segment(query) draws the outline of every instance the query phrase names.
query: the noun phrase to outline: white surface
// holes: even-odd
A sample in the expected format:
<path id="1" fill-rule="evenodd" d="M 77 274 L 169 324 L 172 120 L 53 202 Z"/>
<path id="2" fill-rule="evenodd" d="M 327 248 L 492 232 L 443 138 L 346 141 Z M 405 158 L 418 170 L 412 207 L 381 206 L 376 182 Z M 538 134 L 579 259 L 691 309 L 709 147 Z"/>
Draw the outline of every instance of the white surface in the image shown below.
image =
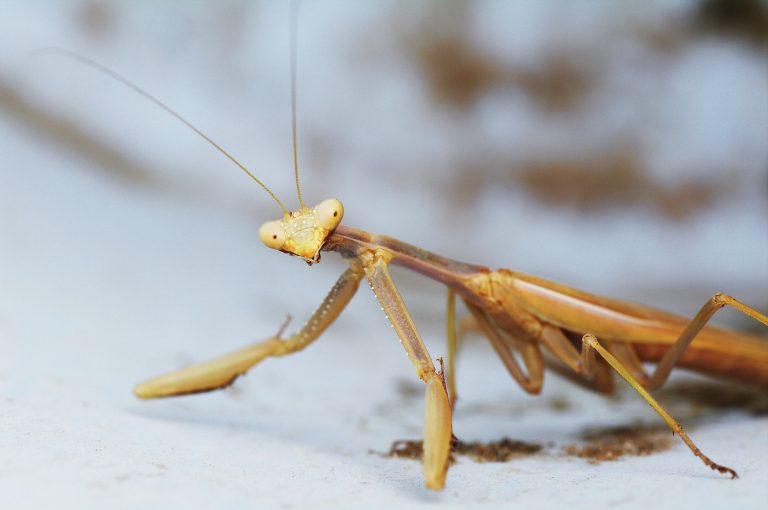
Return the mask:
<path id="1" fill-rule="evenodd" d="M 76 48 L 121 70 L 169 102 L 252 166 L 283 197 L 291 197 L 286 18 L 279 4 L 263 4 L 242 16 L 256 27 L 236 49 L 216 43 L 228 31 L 215 28 L 215 8 L 122 7 L 111 38 L 95 42 L 77 34 L 70 3 L 40 7 L 5 6 L 0 27 L 3 75 L 36 103 L 69 115 L 135 157 L 167 182 L 159 191 L 124 185 L 70 149 L 51 143 L 9 117 L 0 117 L 0 501 L 3 508 L 131 508 L 184 504 L 186 508 L 282 507 L 449 508 L 465 506 L 667 508 L 763 508 L 768 497 L 768 419 L 733 410 L 697 421 L 690 433 L 707 454 L 739 471 L 741 478 L 733 483 L 709 471 L 680 444 L 663 453 L 596 465 L 558 455 L 559 446 L 572 443 L 585 428 L 659 421 L 645 405 L 631 394 L 618 402 L 590 394 L 549 376 L 542 397 L 522 396 L 486 346 L 470 346 L 461 358 L 455 432 L 465 440 L 511 438 L 553 444 L 545 454 L 503 464 L 476 464 L 464 458 L 450 470 L 444 493 L 423 490 L 419 463 L 379 457 L 395 439 L 419 437 L 422 422 L 421 399 L 397 395 L 399 381 L 415 379 L 412 369 L 365 286 L 336 325 L 307 351 L 286 359 L 267 361 L 226 392 L 155 402 L 137 402 L 129 392 L 134 382 L 273 334 L 288 312 L 302 322 L 343 268 L 330 254 L 315 268 L 261 248 L 256 234 L 260 223 L 276 214 L 261 192 L 201 142 L 143 100 L 73 64 L 29 62 L 26 51 L 51 44 Z M 766 110 L 722 106 L 731 126 L 755 126 L 745 134 L 733 128 L 742 145 L 718 139 L 722 132 L 702 128 L 685 154 L 693 162 L 700 144 L 737 165 L 745 179 L 737 198 L 682 224 L 668 225 L 635 210 L 586 219 L 560 210 L 548 210 L 522 196 L 489 194 L 458 215 L 440 202 L 441 159 L 463 149 L 458 136 L 516 126 L 532 129 L 525 119 L 486 119 L 480 113 L 456 126 L 430 111 L 405 65 L 369 56 L 367 68 L 353 50 L 387 32 L 387 5 L 374 9 L 319 8 L 310 2 L 300 29 L 300 141 L 332 144 L 330 164 L 307 155 L 302 163 L 305 191 L 313 203 L 332 193 L 345 200 L 348 224 L 393 235 L 455 257 L 495 266 L 510 266 L 613 296 L 649 301 L 656 296 L 690 316 L 714 290 L 727 290 L 760 306 L 766 302 L 768 239 L 764 190 L 752 188 L 765 168 Z M 442 353 L 443 292 L 401 271 L 394 273 L 434 356 Z M 746 49 L 716 44 L 712 54 L 738 73 L 742 88 L 759 99 L 768 75 L 764 63 Z M 695 106 L 709 103 L 699 96 L 676 118 L 682 133 L 707 119 Z M 678 84 L 684 66 L 703 70 L 699 51 L 690 50 L 663 79 Z M 531 29 L 531 37 L 514 41 L 521 54 L 535 54 L 543 31 Z M 650 134 L 656 166 L 670 165 L 673 152 Z M 630 102 L 658 94 L 654 77 L 624 98 Z M 566 127 L 541 136 L 544 151 L 568 137 Z M 659 113 L 690 97 L 676 88 Z M 556 413 L 548 403 L 565 395 L 573 407 Z M 503 247 L 494 253 L 483 248 L 501 230 Z M 477 217 L 502 219 L 501 223 L 475 225 Z M 494 24 L 493 3 L 481 22 Z M 745 145 L 753 158 L 736 158 Z"/>

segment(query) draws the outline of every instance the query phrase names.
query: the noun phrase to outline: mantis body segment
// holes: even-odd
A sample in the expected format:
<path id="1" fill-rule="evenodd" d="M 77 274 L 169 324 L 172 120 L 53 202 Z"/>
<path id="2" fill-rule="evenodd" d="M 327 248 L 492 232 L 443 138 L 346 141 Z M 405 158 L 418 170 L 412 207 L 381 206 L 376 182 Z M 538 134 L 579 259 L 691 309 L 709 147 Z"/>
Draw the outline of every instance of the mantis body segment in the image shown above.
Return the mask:
<path id="1" fill-rule="evenodd" d="M 768 385 L 768 343 L 758 337 L 714 328 L 706 324 L 715 312 L 727 304 L 768 326 L 768 317 L 733 298 L 719 293 L 714 295 L 690 322 L 665 312 L 590 295 L 565 286 L 503 269 L 494 272 L 484 267 L 454 261 L 385 236 L 337 225 L 328 232 L 313 255 L 307 245 L 290 252 L 285 246 L 294 246 L 289 235 L 277 249 L 299 256 L 310 262 L 318 260 L 320 251 L 336 251 L 350 264 L 305 326 L 285 341 L 276 336 L 218 359 L 150 380 L 136 387 L 136 394 L 142 398 L 180 395 L 223 388 L 267 356 L 280 356 L 300 350 L 316 339 L 344 309 L 364 276 L 402 343 L 418 377 L 425 383 L 424 470 L 427 488 L 443 488 L 452 434 L 451 422 L 452 404 L 456 399 L 455 364 L 455 294 L 459 295 L 482 333 L 487 337 L 514 380 L 529 394 L 540 393 L 547 365 L 599 392 L 610 393 L 613 389 L 612 373 L 619 373 L 648 403 L 706 466 L 736 478 L 736 471 L 715 462 L 701 452 L 683 429 L 647 391 L 662 385 L 675 365 L 714 375 Z M 448 384 L 437 370 L 387 269 L 391 265 L 400 265 L 439 281 L 448 287 Z M 644 360 L 658 363 L 652 376 L 645 373 Z M 305 232 L 301 235 L 309 240 L 315 238 Z"/>

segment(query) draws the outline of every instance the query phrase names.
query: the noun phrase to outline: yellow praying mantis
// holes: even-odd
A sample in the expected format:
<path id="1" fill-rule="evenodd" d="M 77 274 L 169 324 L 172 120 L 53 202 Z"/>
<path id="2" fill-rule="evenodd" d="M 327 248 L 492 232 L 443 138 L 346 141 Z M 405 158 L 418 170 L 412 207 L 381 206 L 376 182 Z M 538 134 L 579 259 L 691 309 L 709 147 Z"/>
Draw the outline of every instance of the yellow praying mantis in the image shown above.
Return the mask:
<path id="1" fill-rule="evenodd" d="M 299 208 L 291 212 L 258 178 L 229 153 L 176 112 L 122 76 L 79 54 L 58 50 L 116 79 L 164 109 L 210 143 L 261 186 L 282 209 L 282 218 L 262 224 L 259 238 L 268 247 L 303 259 L 309 266 L 320 261 L 321 252 L 336 252 L 350 264 L 309 319 L 295 334 L 283 339 L 281 333 L 221 357 L 160 376 L 135 386 L 135 394 L 142 399 L 186 395 L 225 388 L 265 358 L 284 356 L 302 350 L 319 337 L 340 314 L 356 292 L 362 279 L 366 279 L 425 387 L 423 457 L 425 486 L 436 491 L 444 487 L 452 441 L 452 414 L 457 392 L 455 364 L 457 337 L 455 304 L 457 294 L 468 310 L 473 324 L 489 341 L 514 380 L 530 395 L 541 392 L 545 366 L 595 391 L 606 394 L 612 393 L 614 371 L 624 378 L 708 467 L 736 478 L 736 471 L 712 460 L 698 448 L 683 429 L 648 392 L 662 386 L 675 366 L 759 385 L 768 385 L 768 341 L 753 335 L 715 328 L 706 324 L 716 311 L 728 305 L 768 326 L 768 316 L 721 292 L 711 296 L 691 321 L 653 308 L 595 296 L 557 283 L 505 269 L 491 270 L 485 267 L 452 260 L 395 239 L 342 225 L 344 209 L 339 199 L 331 198 L 310 209 L 303 201 L 299 181 L 296 135 L 295 55 L 293 51 L 291 82 L 293 158 Z M 438 371 L 389 272 L 389 265 L 402 266 L 447 286 L 447 382 L 442 368 Z M 657 363 L 652 375 L 647 373 L 643 363 Z"/>

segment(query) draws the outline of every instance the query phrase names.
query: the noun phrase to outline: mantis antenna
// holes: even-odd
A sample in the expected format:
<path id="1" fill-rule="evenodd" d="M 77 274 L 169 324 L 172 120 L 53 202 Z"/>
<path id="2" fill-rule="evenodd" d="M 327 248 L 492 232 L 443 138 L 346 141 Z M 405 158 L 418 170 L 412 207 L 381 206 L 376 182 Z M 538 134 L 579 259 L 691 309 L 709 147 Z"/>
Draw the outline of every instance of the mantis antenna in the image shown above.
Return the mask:
<path id="1" fill-rule="evenodd" d="M 269 195 L 283 210 L 284 215 L 289 215 L 288 211 L 284 205 L 266 185 L 233 156 L 227 151 L 190 122 L 168 106 L 131 81 L 116 72 L 89 58 L 72 51 L 60 48 L 46 48 L 34 52 L 33 55 L 44 55 L 49 54 L 67 57 L 75 60 L 100 72 L 116 80 L 152 102 L 180 121 L 210 144 L 230 160 L 266 191 Z M 295 143 L 295 119 L 294 122 L 294 159 L 296 154 Z M 296 175 L 298 187 L 298 170 L 296 166 Z"/>
<path id="2" fill-rule="evenodd" d="M 292 123 L 292 132 L 293 154 L 296 186 L 297 194 L 301 209 L 305 209 L 306 207 L 303 201 L 300 188 L 298 163 L 297 154 L 296 102 L 297 48 L 297 33 L 298 1 L 291 1 L 290 24 L 290 62 L 291 84 L 291 101 Z"/>

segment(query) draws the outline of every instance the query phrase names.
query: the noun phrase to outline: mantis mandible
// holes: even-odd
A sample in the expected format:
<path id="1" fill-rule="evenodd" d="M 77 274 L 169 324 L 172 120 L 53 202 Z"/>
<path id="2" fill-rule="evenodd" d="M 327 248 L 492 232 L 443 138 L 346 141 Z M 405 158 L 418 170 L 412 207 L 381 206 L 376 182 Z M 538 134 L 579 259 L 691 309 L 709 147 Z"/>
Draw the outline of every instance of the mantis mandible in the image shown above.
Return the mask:
<path id="1" fill-rule="evenodd" d="M 452 441 L 452 411 L 456 396 L 455 358 L 457 341 L 455 304 L 457 295 L 468 309 L 474 325 L 486 336 L 511 376 L 528 394 L 540 393 L 546 366 L 599 393 L 612 393 L 614 371 L 624 378 L 708 467 L 736 478 L 737 472 L 708 458 L 694 443 L 676 420 L 648 393 L 662 386 L 675 366 L 713 375 L 768 386 L 768 342 L 759 337 L 708 326 L 707 322 L 721 307 L 730 306 L 768 326 L 768 316 L 723 293 L 714 294 L 691 320 L 647 307 L 604 298 L 525 274 L 455 261 L 392 238 L 341 225 L 345 208 L 337 198 L 326 199 L 312 209 L 303 202 L 299 181 L 296 134 L 295 49 L 292 53 L 291 82 L 293 157 L 299 209 L 288 210 L 266 185 L 224 149 L 179 114 L 119 74 L 79 54 L 56 50 L 116 79 L 164 109 L 210 143 L 263 188 L 282 210 L 282 218 L 262 224 L 258 236 L 267 247 L 304 259 L 309 266 L 319 262 L 321 252 L 336 252 L 350 264 L 303 327 L 286 338 L 278 334 L 226 355 L 149 380 L 135 387 L 134 394 L 143 399 L 184 395 L 225 388 L 265 358 L 286 356 L 306 348 L 339 316 L 358 289 L 361 280 L 366 279 L 406 351 L 419 379 L 425 383 L 423 466 L 426 487 L 437 490 L 444 487 Z M 447 287 L 447 383 L 442 369 L 438 371 L 389 272 L 389 265 L 401 266 L 440 282 Z M 654 372 L 647 373 L 643 362 L 657 363 Z"/>

